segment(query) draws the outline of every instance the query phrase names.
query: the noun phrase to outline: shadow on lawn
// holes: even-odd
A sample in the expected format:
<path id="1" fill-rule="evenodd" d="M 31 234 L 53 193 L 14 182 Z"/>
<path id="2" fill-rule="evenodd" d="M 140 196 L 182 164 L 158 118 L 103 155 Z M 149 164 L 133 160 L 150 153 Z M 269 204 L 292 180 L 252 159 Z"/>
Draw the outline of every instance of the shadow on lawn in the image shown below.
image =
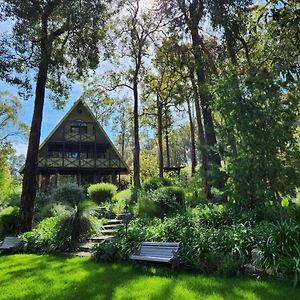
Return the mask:
<path id="1" fill-rule="evenodd" d="M 15 298 L 20 299 L 116 299 L 206 299 L 215 294 L 215 299 L 296 299 L 297 291 L 290 288 L 285 284 L 275 281 L 259 281 L 247 278 L 235 278 L 229 279 L 179 271 L 173 272 L 166 267 L 161 268 L 145 266 L 133 267 L 128 264 L 98 264 L 83 258 L 73 258 L 56 256 L 17 255 L 13 260 L 14 256 L 0 257 L 0 271 L 5 270 L 0 278 L 0 286 L 10 293 L 15 289 Z M 21 287 L 24 291 L 17 291 Z M 0 292 L 0 299 L 8 299 L 2 298 Z"/>

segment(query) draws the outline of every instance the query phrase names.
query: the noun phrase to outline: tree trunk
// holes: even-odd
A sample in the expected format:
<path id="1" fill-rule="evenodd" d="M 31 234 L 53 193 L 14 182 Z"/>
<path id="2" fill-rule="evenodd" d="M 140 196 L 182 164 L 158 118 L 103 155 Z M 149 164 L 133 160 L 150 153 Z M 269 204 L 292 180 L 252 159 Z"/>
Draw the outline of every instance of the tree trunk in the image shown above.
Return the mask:
<path id="1" fill-rule="evenodd" d="M 168 120 L 168 109 L 166 105 L 165 106 L 165 139 L 166 149 L 166 153 L 167 167 L 169 168 L 171 164 L 170 161 L 170 151 L 169 142 L 169 138 L 168 125 L 169 127 Z"/>
<path id="2" fill-rule="evenodd" d="M 140 189 L 141 185 L 140 180 L 140 153 L 139 132 L 139 112 L 138 93 L 138 89 L 137 78 L 134 78 L 133 85 L 134 105 L 134 187 Z"/>
<path id="3" fill-rule="evenodd" d="M 196 71 L 198 82 L 202 112 L 203 113 L 204 129 L 206 140 L 207 145 L 210 147 L 214 147 L 217 143 L 214 126 L 211 110 L 208 103 L 208 98 L 204 86 L 206 82 L 205 71 L 203 67 L 204 63 L 203 56 L 201 52 L 200 46 L 201 42 L 200 43 L 200 38 L 197 27 L 191 29 L 192 38 L 193 52 L 196 63 Z M 208 156 L 209 161 L 219 167 L 221 167 L 221 163 L 220 156 L 216 153 L 212 154 Z"/>
<path id="4" fill-rule="evenodd" d="M 157 128 L 158 147 L 158 153 L 159 171 L 159 176 L 162 177 L 163 177 L 163 169 L 164 165 L 163 156 L 163 140 L 162 133 L 163 123 L 163 119 L 162 115 L 163 115 L 162 109 L 162 105 L 158 92 L 157 93 L 157 123 L 158 121 Z"/>
<path id="5" fill-rule="evenodd" d="M 37 188 L 37 177 L 38 157 L 41 129 L 45 96 L 45 88 L 47 79 L 49 56 L 49 49 L 46 48 L 50 45 L 42 44 L 42 56 L 39 69 L 36 86 L 34 108 L 31 126 L 26 160 L 24 169 L 22 187 L 21 203 L 20 207 L 19 222 L 19 230 L 22 232 L 26 232 L 32 230 L 33 211 Z"/>
<path id="6" fill-rule="evenodd" d="M 211 110 L 209 106 L 209 101 L 205 86 L 206 80 L 204 66 L 205 63 L 203 57 L 200 47 L 201 41 L 198 30 L 198 22 L 196 26 L 191 26 L 190 30 L 191 30 L 193 49 L 193 53 L 195 58 L 196 64 L 196 73 L 197 75 L 200 100 L 203 116 L 205 137 L 207 145 L 207 150 L 208 168 L 213 171 L 218 171 L 221 167 L 221 159 L 219 155 L 214 148 L 217 144 L 215 132 L 213 119 Z M 216 182 L 216 187 L 220 190 L 222 190 L 224 186 L 223 180 L 219 177 Z M 214 200 L 211 194 L 208 200 Z"/>
<path id="7" fill-rule="evenodd" d="M 125 133 L 126 132 L 122 131 L 121 136 L 121 156 L 124 161 L 125 151 Z"/>
<path id="8" fill-rule="evenodd" d="M 190 102 L 189 98 L 187 98 L 188 113 L 189 117 L 190 128 L 190 132 L 191 150 L 191 173 L 192 175 L 195 173 L 197 161 L 196 159 L 196 155 L 195 136 L 195 131 L 193 119 Z"/>
<path id="9" fill-rule="evenodd" d="M 208 181 L 208 168 L 207 147 L 204 131 L 202 123 L 201 109 L 200 105 L 198 89 L 195 78 L 193 69 L 190 69 L 190 77 L 192 85 L 194 98 L 196 117 L 198 132 L 197 130 L 198 135 L 198 139 L 200 146 L 200 154 L 201 158 L 203 175 L 204 179 L 203 179 L 205 194 L 208 200 L 212 198 L 211 189 L 210 185 Z"/>

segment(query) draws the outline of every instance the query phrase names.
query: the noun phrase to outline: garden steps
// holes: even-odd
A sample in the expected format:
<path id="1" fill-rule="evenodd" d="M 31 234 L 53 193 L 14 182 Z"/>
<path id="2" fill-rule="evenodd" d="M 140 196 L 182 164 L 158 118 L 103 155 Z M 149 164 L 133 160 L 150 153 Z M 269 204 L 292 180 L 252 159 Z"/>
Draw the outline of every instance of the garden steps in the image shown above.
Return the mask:
<path id="1" fill-rule="evenodd" d="M 100 235 L 91 237 L 87 242 L 79 244 L 77 250 L 77 252 L 69 253 L 68 255 L 74 256 L 89 257 L 92 255 L 92 250 L 95 245 L 97 245 L 110 242 L 116 235 L 118 229 L 123 223 L 122 219 L 108 219 L 104 225 Z"/>

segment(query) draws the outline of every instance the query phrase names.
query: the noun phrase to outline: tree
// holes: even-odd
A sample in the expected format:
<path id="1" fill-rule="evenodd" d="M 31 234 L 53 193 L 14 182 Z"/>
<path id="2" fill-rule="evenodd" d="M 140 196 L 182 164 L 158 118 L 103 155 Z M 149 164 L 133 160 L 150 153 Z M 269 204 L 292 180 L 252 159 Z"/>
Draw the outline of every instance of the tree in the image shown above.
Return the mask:
<path id="1" fill-rule="evenodd" d="M 204 40 L 199 28 L 204 21 L 205 13 L 205 1 L 199 0 L 192 0 L 188 1 L 180 0 L 173 1 L 165 0 L 161 1 L 161 9 L 164 14 L 170 21 L 170 31 L 178 31 L 185 40 L 188 36 L 192 41 L 192 47 L 191 51 L 194 59 L 194 64 L 190 73 L 193 77 L 196 73 L 194 89 L 195 100 L 198 95 L 198 101 L 195 101 L 198 132 L 198 137 L 203 139 L 201 128 L 202 124 L 201 115 L 203 118 L 203 124 L 204 138 L 201 144 L 201 150 L 202 156 L 203 172 L 205 179 L 205 189 L 206 195 L 209 200 L 213 200 L 213 195 L 211 191 L 211 186 L 213 182 L 208 176 L 218 172 L 221 166 L 221 160 L 218 152 L 214 121 L 211 108 L 212 98 L 207 86 L 207 76 L 211 69 L 215 72 L 216 68 L 212 61 L 209 50 L 205 46 Z M 222 181 L 215 179 L 215 183 L 218 189 L 222 189 L 223 185 Z M 185 31 L 189 36 L 185 35 Z M 206 64 L 207 60 L 210 64 Z"/>
<path id="2" fill-rule="evenodd" d="M 278 207 L 281 219 L 285 219 L 281 204 L 282 198 L 295 194 L 295 189 L 299 184 L 299 141 L 297 141 L 297 120 L 299 120 L 299 45 L 299 27 L 297 26 L 299 19 L 295 13 L 297 5 L 291 1 L 282 6 L 277 6 L 271 2 L 265 7 L 258 6 L 251 9 L 252 17 L 248 16 L 244 29 L 239 28 L 243 40 L 236 40 L 236 48 L 242 49 L 235 53 L 236 64 L 232 64 L 231 54 L 223 57 L 220 65 L 223 75 L 213 81 L 213 88 L 216 98 L 215 108 L 225 121 L 219 131 L 223 146 L 226 161 L 227 185 L 231 193 L 232 198 L 242 206 L 247 208 L 272 203 Z M 234 136 L 236 151 L 232 151 L 231 137 L 232 133 Z"/>
<path id="3" fill-rule="evenodd" d="M 0 150 L 6 147 L 7 144 L 10 144 L 10 138 L 22 135 L 21 136 L 27 133 L 28 127 L 24 123 L 19 120 L 19 118 L 21 107 L 21 103 L 18 98 L 8 92 L 4 92 L 0 91 Z"/>
<path id="4" fill-rule="evenodd" d="M 104 37 L 104 25 L 107 18 L 107 8 L 104 2 L 97 0 L 87 1 L 83 0 L 57 0 L 26 2 L 19 0 L 7 0 L 4 5 L 3 13 L 12 19 L 14 23 L 12 32 L 11 45 L 16 53 L 14 65 L 17 72 L 28 75 L 34 75 L 36 82 L 34 108 L 29 138 L 28 148 L 24 171 L 20 215 L 20 231 L 24 232 L 32 229 L 33 209 L 37 186 L 36 181 L 36 176 L 38 161 L 38 153 L 46 86 L 51 93 L 50 97 L 55 99 L 57 104 L 61 104 L 61 99 L 67 98 L 70 83 L 66 80 L 70 81 L 84 75 L 84 71 L 89 68 L 95 68 L 99 62 L 97 42 Z"/>
<path id="5" fill-rule="evenodd" d="M 155 20 L 154 15 L 146 14 L 140 10 L 140 0 L 129 0 L 125 2 L 125 10 L 123 13 L 124 27 L 119 30 L 119 34 L 122 36 L 120 48 L 121 48 L 122 58 L 126 57 L 126 65 L 125 69 L 119 73 L 117 77 L 113 75 L 113 82 L 114 80 L 113 89 L 117 87 L 127 87 L 132 91 L 133 99 L 133 129 L 134 149 L 133 153 L 134 185 L 136 188 L 140 188 L 140 157 L 139 118 L 139 111 L 140 97 L 139 88 L 142 76 L 144 72 L 145 57 L 148 57 L 149 46 L 152 36 L 158 29 L 160 22 Z"/>

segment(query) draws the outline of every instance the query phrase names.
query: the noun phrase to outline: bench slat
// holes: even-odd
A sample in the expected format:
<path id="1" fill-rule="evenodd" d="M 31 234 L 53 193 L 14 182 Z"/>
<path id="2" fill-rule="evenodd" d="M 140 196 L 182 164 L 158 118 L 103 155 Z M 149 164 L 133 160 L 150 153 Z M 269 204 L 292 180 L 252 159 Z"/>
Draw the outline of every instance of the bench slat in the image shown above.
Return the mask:
<path id="1" fill-rule="evenodd" d="M 170 262 L 171 258 L 163 258 L 159 257 L 143 256 L 131 255 L 129 258 L 132 260 L 138 260 L 149 261 L 166 262 Z"/>
<path id="2" fill-rule="evenodd" d="M 157 246 L 172 247 L 179 247 L 180 242 L 169 243 L 171 242 L 143 242 L 142 241 L 141 246 Z"/>
<path id="3" fill-rule="evenodd" d="M 151 250 L 151 251 L 143 249 L 140 249 L 139 253 L 155 253 L 169 255 L 175 255 L 173 254 L 178 252 L 176 251 L 167 251 Z"/>

